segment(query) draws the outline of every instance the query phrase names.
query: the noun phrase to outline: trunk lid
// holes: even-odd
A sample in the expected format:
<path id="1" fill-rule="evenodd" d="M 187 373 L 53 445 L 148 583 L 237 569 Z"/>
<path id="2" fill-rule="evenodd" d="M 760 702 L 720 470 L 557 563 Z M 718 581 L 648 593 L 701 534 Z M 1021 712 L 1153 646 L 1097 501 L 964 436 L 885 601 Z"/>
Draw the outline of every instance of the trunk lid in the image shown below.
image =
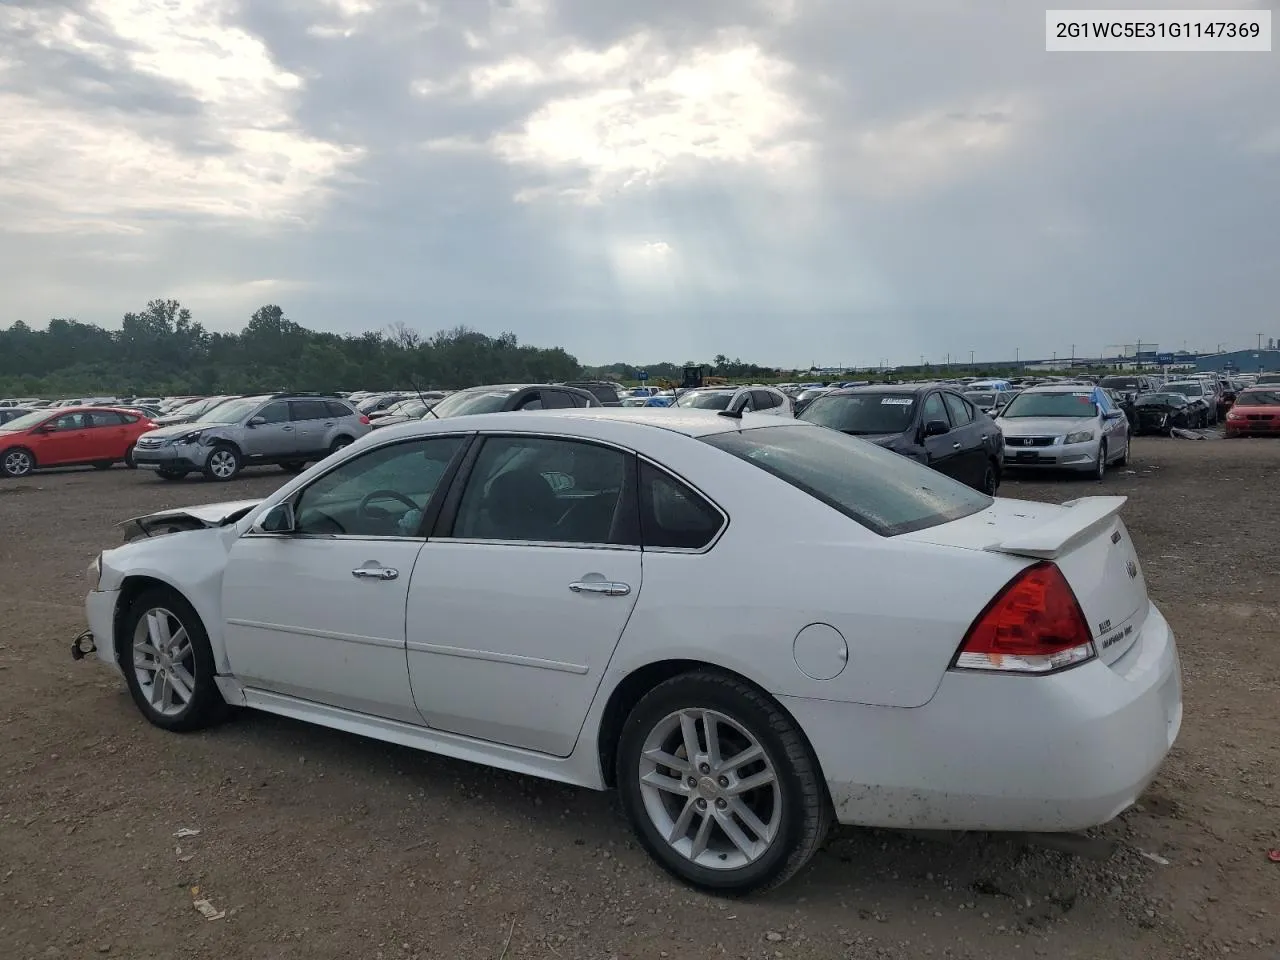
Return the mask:
<path id="1" fill-rule="evenodd" d="M 1055 562 L 1069 582 L 1086 617 L 1101 661 L 1110 664 L 1121 658 L 1137 638 L 1149 606 L 1146 583 L 1133 543 L 1119 513 L 1127 497 L 1085 497 L 1059 505 L 997 498 L 989 509 L 947 524 L 905 535 L 903 539 Z"/>

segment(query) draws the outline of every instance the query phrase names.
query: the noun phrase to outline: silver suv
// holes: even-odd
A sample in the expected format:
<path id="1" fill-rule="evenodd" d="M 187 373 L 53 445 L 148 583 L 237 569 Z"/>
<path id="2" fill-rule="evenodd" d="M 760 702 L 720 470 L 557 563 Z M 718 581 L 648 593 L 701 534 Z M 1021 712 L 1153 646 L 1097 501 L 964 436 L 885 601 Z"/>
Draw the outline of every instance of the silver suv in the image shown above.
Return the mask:
<path id="1" fill-rule="evenodd" d="M 302 472 L 308 462 L 317 461 L 353 442 L 371 430 L 369 419 L 353 410 L 347 402 L 335 397 L 301 394 L 279 394 L 246 397 L 221 403 L 195 422 L 168 427 L 142 434 L 132 452 L 137 467 L 154 469 L 163 480 L 178 480 L 197 470 L 210 480 L 226 481 L 235 477 L 246 465 L 277 464 L 288 473 Z"/>

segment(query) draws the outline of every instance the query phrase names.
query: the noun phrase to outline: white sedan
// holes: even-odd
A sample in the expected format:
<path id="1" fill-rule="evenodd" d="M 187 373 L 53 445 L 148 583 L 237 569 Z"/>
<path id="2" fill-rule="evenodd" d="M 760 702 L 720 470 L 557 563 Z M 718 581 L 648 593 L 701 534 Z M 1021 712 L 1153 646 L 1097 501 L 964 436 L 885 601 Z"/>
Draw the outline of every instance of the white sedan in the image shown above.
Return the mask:
<path id="1" fill-rule="evenodd" d="M 189 530 L 143 538 L 103 553 L 91 567 L 84 646 L 121 672 L 143 716 L 164 729 L 187 730 L 213 723 L 228 706 L 251 707 L 475 762 L 595 789 L 617 788 L 640 841 L 663 867 L 693 885 L 732 892 L 783 882 L 817 851 L 833 822 L 883 827 L 1067 832 L 1108 821 L 1137 800 L 1175 740 L 1182 716 L 1179 661 L 1170 628 L 1150 600 L 1116 497 L 1089 497 L 1061 506 L 993 499 L 888 450 L 800 420 L 673 409 L 599 409 L 429 419 L 378 430 L 291 480 L 265 501 L 169 512 L 145 530 Z M 780 572 L 766 557 L 806 558 Z"/>

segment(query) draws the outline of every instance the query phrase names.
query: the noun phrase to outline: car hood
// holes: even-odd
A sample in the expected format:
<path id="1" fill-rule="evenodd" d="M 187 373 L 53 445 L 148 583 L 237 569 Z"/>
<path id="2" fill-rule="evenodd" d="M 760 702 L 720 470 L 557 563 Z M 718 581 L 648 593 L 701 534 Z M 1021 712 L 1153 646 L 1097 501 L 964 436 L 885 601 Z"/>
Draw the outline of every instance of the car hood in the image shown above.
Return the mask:
<path id="1" fill-rule="evenodd" d="M 219 527 L 240 519 L 260 503 L 262 499 L 248 499 L 170 509 L 121 521 L 117 526 L 136 524 L 149 534 L 154 530 L 158 530 L 175 521 L 194 521 L 206 527 Z"/>
<path id="2" fill-rule="evenodd" d="M 1232 408 L 1232 412 L 1239 414 L 1259 414 L 1276 416 L 1280 416 L 1280 406 L 1272 405 L 1249 405 L 1237 403 Z"/>
<path id="3" fill-rule="evenodd" d="M 189 433 L 196 429 L 217 428 L 228 427 L 227 423 L 195 422 L 184 422 L 175 425 L 163 426 L 156 430 L 149 431 L 144 435 L 150 438 L 169 439 Z"/>
<path id="4" fill-rule="evenodd" d="M 1095 418 L 1091 417 L 1076 418 L 1072 417 L 1047 417 L 1005 418 L 1001 417 L 996 421 L 1005 437 L 1040 436 L 1058 436 L 1095 428 L 1097 424 Z"/>

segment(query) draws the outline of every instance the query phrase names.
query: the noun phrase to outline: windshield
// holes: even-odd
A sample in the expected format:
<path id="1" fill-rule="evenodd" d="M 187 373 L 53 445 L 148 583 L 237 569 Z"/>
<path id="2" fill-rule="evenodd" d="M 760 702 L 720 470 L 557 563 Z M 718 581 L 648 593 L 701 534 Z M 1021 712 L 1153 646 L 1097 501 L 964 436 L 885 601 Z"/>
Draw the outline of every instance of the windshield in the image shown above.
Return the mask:
<path id="1" fill-rule="evenodd" d="M 1179 405 L 1185 402 L 1185 397 L 1179 393 L 1161 392 L 1162 393 L 1149 394 L 1141 398 L 1137 402 L 1137 406 L 1162 405 L 1168 405 L 1170 404 Z"/>
<path id="2" fill-rule="evenodd" d="M 1280 389 L 1261 390 L 1255 389 L 1248 389 L 1238 394 L 1236 406 L 1280 406 Z"/>
<path id="3" fill-rule="evenodd" d="M 1040 417 L 1084 418 L 1097 416 L 1097 407 L 1090 394 L 1081 392 L 1050 392 L 1034 393 L 1019 394 L 1002 410 L 1001 417 L 1006 419 Z"/>
<path id="4" fill-rule="evenodd" d="M 236 423 L 246 418 L 265 401 L 266 397 L 257 397 L 228 401 L 220 404 L 200 416 L 199 422 L 227 424 Z"/>
<path id="5" fill-rule="evenodd" d="M 863 393 L 822 396 L 812 402 L 800 415 L 800 419 L 854 435 L 894 434 L 907 430 L 914 421 L 915 400 L 912 394 Z"/>
<path id="6" fill-rule="evenodd" d="M 461 391 L 444 398 L 432 408 L 432 412 L 436 417 L 443 418 L 455 416 L 500 412 L 515 392 L 516 388 L 489 389 L 470 391 Z"/>
<path id="7" fill-rule="evenodd" d="M 0 432 L 15 432 L 29 429 L 43 422 L 50 415 L 48 411 L 36 411 L 14 419 L 0 425 Z"/>
<path id="8" fill-rule="evenodd" d="M 734 394 L 733 391 L 701 391 L 695 390 L 681 394 L 677 401 L 677 406 L 684 407 L 715 410 L 726 410 Z"/>
<path id="9" fill-rule="evenodd" d="M 752 464 L 812 496 L 882 536 L 892 536 L 934 526 L 976 513 L 991 505 L 992 499 L 941 473 L 898 454 L 832 430 L 819 430 L 793 425 L 719 433 L 703 438 L 705 442 Z"/>
<path id="10" fill-rule="evenodd" d="M 1202 397 L 1205 393 L 1205 389 L 1200 383 L 1177 383 L 1167 384 L 1164 389 L 1165 392 L 1171 392 L 1180 394 L 1186 397 Z"/>
<path id="11" fill-rule="evenodd" d="M 964 396 L 977 406 L 984 407 L 994 406 L 996 402 L 996 394 L 993 392 L 977 392 L 969 391 L 964 393 Z"/>

